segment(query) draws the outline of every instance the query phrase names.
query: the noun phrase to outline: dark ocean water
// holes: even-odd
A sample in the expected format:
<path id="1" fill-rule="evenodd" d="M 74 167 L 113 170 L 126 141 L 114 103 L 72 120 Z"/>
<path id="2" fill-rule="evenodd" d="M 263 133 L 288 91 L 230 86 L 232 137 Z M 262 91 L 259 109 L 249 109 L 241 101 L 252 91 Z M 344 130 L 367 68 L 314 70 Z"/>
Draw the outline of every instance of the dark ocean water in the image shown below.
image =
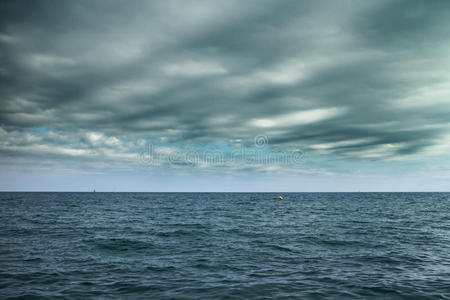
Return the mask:
<path id="1" fill-rule="evenodd" d="M 277 194 L 263 193 L 0 193 L 0 298 L 31 297 L 99 298 L 198 299 L 373 298 L 399 299 L 408 298 L 450 298 L 450 193 L 308 193 L 284 194 L 284 201 L 277 200 Z"/>

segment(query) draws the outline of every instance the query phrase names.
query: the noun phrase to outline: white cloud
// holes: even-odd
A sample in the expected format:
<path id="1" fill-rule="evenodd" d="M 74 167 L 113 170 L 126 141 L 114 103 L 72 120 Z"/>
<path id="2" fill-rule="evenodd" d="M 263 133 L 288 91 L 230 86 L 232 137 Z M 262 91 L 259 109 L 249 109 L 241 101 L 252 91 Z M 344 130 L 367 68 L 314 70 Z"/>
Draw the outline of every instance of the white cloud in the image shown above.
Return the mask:
<path id="1" fill-rule="evenodd" d="M 337 147 L 341 147 L 359 145 L 366 143 L 375 141 L 377 139 L 373 138 L 362 138 L 360 139 L 353 139 L 340 141 L 327 143 L 314 144 L 310 146 L 309 147 L 316 150 L 325 150 L 332 149 Z"/>
<path id="2" fill-rule="evenodd" d="M 308 124 L 317 122 L 321 121 L 342 115 L 348 110 L 342 107 L 333 107 L 331 108 L 324 108 L 308 110 L 299 111 L 291 113 L 275 116 L 270 118 L 252 119 L 248 124 L 255 127 L 264 128 L 285 127 Z"/>
<path id="3" fill-rule="evenodd" d="M 6 34 L 0 34 L 0 43 L 10 44 L 14 44 L 18 42 L 19 40 L 19 38 L 15 36 L 13 36 Z"/>
<path id="4" fill-rule="evenodd" d="M 46 68 L 50 67 L 52 68 L 62 66 L 68 66 L 73 65 L 76 63 L 73 59 L 65 57 L 58 56 L 47 54 L 33 54 L 27 57 L 26 56 L 26 60 L 27 64 L 34 68 L 38 69 L 41 68 Z"/>
<path id="5" fill-rule="evenodd" d="M 422 107 L 431 107 L 442 106 L 447 107 L 450 103 L 450 77 L 448 77 L 448 81 L 444 83 L 438 84 L 433 84 L 421 87 L 413 90 L 413 94 L 408 96 L 404 98 L 397 99 L 394 103 L 397 107 L 404 109 L 416 109 Z"/>
<path id="6" fill-rule="evenodd" d="M 90 143 L 95 144 L 99 143 L 104 137 L 102 133 L 93 132 L 90 132 L 86 133 L 86 135 L 87 138 Z"/>
<path id="7" fill-rule="evenodd" d="M 167 64 L 162 67 L 164 73 L 170 76 L 203 76 L 222 75 L 227 73 L 225 67 L 218 63 L 213 61 L 204 61 L 188 60 L 183 62 L 173 63 Z"/>

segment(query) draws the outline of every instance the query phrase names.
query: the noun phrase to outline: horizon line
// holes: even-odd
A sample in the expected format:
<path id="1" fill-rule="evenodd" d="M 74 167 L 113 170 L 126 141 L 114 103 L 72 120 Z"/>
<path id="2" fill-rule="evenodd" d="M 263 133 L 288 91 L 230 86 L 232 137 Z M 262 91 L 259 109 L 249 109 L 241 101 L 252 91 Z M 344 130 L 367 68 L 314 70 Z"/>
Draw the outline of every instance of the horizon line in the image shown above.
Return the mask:
<path id="1" fill-rule="evenodd" d="M 413 191 L 31 191 L 9 190 L 0 190 L 0 193 L 283 193 L 287 194 L 292 193 L 450 193 L 450 191 Z"/>

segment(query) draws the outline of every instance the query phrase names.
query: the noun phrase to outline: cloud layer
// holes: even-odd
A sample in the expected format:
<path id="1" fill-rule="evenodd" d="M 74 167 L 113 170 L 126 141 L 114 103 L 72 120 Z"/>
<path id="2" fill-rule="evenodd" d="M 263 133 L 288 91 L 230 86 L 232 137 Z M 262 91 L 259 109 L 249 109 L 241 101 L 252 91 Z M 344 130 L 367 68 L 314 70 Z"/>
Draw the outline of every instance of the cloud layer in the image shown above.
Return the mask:
<path id="1" fill-rule="evenodd" d="M 283 150 L 301 149 L 306 152 L 356 159 L 397 160 L 445 154 L 449 148 L 450 126 L 450 1 L 349 1 L 3 1 L 0 5 L 0 111 L 2 164 L 18 163 L 29 158 L 43 157 L 50 161 L 80 157 L 91 163 L 113 166 L 115 162 L 132 162 L 146 140 L 158 141 L 161 149 L 175 148 L 192 143 L 200 146 L 232 144 L 252 145 L 255 135 L 268 136 L 272 147 Z"/>

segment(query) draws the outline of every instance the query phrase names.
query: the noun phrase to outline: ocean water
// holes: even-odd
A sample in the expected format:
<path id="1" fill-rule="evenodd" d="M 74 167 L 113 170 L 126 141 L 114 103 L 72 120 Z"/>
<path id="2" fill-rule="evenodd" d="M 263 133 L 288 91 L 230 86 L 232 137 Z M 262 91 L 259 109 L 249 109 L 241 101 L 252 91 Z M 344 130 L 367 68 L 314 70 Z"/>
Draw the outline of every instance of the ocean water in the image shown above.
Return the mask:
<path id="1" fill-rule="evenodd" d="M 0 193 L 0 298 L 23 298 L 174 299 L 331 299 L 374 298 L 397 299 L 412 298 L 429 299 L 450 298 L 450 193 L 285 193 L 282 201 L 277 200 L 279 194 L 265 193 Z"/>

